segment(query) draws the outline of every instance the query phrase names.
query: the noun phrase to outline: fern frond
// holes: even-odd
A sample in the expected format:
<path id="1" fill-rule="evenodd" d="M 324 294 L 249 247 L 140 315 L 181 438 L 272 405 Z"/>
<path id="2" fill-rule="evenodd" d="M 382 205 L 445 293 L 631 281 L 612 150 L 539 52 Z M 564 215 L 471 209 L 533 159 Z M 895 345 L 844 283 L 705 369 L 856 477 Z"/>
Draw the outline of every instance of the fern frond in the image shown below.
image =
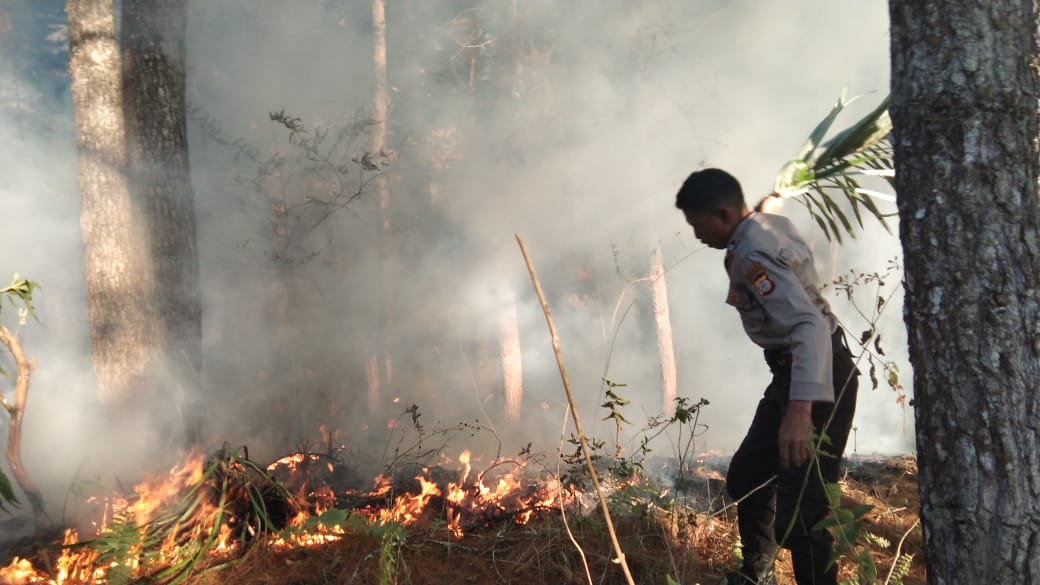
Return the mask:
<path id="1" fill-rule="evenodd" d="M 890 575 L 887 580 L 885 585 L 902 585 L 905 578 L 909 575 L 914 555 L 910 553 L 904 553 L 897 557 Z"/>

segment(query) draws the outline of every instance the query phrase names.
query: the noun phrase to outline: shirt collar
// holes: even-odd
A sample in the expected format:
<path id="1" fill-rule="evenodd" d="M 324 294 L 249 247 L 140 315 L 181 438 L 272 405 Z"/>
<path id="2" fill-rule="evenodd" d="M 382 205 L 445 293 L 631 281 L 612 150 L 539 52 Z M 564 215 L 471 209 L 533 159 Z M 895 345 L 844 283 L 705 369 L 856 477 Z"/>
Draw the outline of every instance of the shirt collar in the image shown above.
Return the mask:
<path id="1" fill-rule="evenodd" d="M 726 249 L 728 254 L 733 252 L 737 247 L 752 222 L 747 220 L 758 214 L 757 212 L 751 211 L 740 220 L 733 230 L 730 236 L 729 242 Z"/>

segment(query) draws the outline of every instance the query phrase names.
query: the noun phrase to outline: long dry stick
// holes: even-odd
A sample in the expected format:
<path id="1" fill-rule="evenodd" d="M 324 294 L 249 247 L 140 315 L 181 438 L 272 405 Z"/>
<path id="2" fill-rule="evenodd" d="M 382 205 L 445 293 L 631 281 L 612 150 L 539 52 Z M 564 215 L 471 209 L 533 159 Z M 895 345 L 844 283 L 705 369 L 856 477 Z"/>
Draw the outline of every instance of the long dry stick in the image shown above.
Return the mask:
<path id="1" fill-rule="evenodd" d="M 6 455 L 14 478 L 31 503 L 34 515 L 35 529 L 39 531 L 49 526 L 49 519 L 45 511 L 41 492 L 28 476 L 24 468 L 21 457 L 21 436 L 22 422 L 28 395 L 29 382 L 33 364 L 26 358 L 18 338 L 8 329 L 0 323 L 0 342 L 10 351 L 18 369 L 16 379 L 14 404 L 9 404 L 0 394 L 0 403 L 10 416 L 11 424 L 8 433 Z"/>
<path id="2" fill-rule="evenodd" d="M 586 438 L 583 432 L 574 401 L 572 392 L 561 354 L 558 335 L 547 303 L 534 268 L 531 262 L 524 243 L 519 234 L 514 234 L 518 243 L 530 275 L 548 325 L 557 362 L 584 458 L 595 490 L 600 502 L 607 529 L 617 556 L 616 561 L 621 567 L 629 585 L 634 585 L 634 581 L 628 566 L 625 555 L 620 546 L 608 507 L 607 500 L 600 486 L 598 475 L 593 464 Z"/>

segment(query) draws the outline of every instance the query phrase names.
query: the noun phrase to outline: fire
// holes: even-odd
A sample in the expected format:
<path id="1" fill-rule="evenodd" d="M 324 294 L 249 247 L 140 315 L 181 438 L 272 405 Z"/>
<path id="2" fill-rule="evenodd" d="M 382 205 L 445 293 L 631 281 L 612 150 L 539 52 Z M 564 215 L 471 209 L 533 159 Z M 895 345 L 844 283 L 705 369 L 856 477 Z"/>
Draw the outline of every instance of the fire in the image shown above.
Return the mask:
<path id="1" fill-rule="evenodd" d="M 392 507 L 380 511 L 377 516 L 379 522 L 395 522 L 406 525 L 414 524 L 423 513 L 430 499 L 442 493 L 435 483 L 421 475 L 414 478 L 420 482 L 420 493 L 415 495 L 406 493 L 396 497 Z M 423 468 L 424 473 L 428 473 L 428 469 Z"/>
<path id="2" fill-rule="evenodd" d="M 369 488 L 358 491 L 332 485 L 307 485 L 337 473 L 330 457 L 298 453 L 280 459 L 255 474 L 239 459 L 231 457 L 208 464 L 202 453 L 194 453 L 163 476 L 139 483 L 130 498 L 98 498 L 102 519 L 98 537 L 103 539 L 117 531 L 145 531 L 160 526 L 158 551 L 135 543 L 117 559 L 110 553 L 105 557 L 88 544 L 71 548 L 79 540 L 75 530 L 66 531 L 63 551 L 50 576 L 36 570 L 28 559 L 16 558 L 6 567 L 0 568 L 0 585 L 34 584 L 62 585 L 105 583 L 114 570 L 143 580 L 194 555 L 203 542 L 209 564 L 244 553 L 246 547 L 260 541 L 277 550 L 303 546 L 319 546 L 349 536 L 346 519 L 359 516 L 363 525 L 394 523 L 406 526 L 440 517 L 446 519 L 447 530 L 457 538 L 463 538 L 467 530 L 501 520 L 525 524 L 539 511 L 557 504 L 564 493 L 558 481 L 551 480 L 534 489 L 521 483 L 524 465 L 516 461 L 494 461 L 474 476 L 474 460 L 471 451 L 463 451 L 457 458 L 457 479 L 439 484 L 428 466 L 414 477 L 416 488 L 402 491 L 389 476 L 378 475 Z M 276 526 L 247 516 L 258 498 L 273 494 L 284 494 L 287 513 Z M 306 478 L 289 490 L 274 487 L 263 473 L 276 470 L 295 479 Z M 256 480 L 265 488 L 262 492 L 250 482 Z M 359 503 L 341 510 L 344 501 Z"/>
<path id="3" fill-rule="evenodd" d="M 0 583 L 7 585 L 25 585 L 33 583 L 42 583 L 46 582 L 46 577 L 36 571 L 29 560 L 20 558 L 16 556 L 10 565 L 0 569 Z"/>
<path id="4" fill-rule="evenodd" d="M 161 476 L 147 480 L 135 486 L 134 491 L 136 495 L 135 501 L 127 505 L 125 502 L 119 502 L 138 524 L 144 524 L 150 521 L 158 510 L 179 498 L 187 488 L 197 484 L 202 480 L 203 471 L 204 454 L 198 451 L 194 451 L 190 454 L 185 462 L 170 469 L 168 476 Z"/>

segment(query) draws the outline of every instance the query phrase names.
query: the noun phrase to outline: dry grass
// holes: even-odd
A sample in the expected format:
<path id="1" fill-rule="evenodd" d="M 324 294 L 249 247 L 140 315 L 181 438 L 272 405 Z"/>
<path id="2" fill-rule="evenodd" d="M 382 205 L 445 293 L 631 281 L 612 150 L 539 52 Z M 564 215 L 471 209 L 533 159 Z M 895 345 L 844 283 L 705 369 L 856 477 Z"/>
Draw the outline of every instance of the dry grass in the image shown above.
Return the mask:
<path id="1" fill-rule="evenodd" d="M 359 533 L 351 533 L 330 544 L 281 550 L 265 546 L 250 547 L 231 567 L 193 576 L 184 582 L 190 585 L 323 585 L 370 584 L 424 585 L 463 584 L 581 584 L 608 585 L 625 583 L 624 575 L 615 561 L 609 535 L 596 509 L 581 515 L 569 513 L 565 524 L 558 509 L 540 511 L 527 525 L 515 525 L 507 515 L 491 518 L 485 524 L 468 527 L 463 538 L 456 538 L 443 522 L 443 510 L 434 505 L 418 523 L 398 530 L 399 540 L 387 540 L 378 527 Z M 668 510 L 650 506 L 619 509 L 613 521 L 635 583 L 664 585 L 670 578 L 681 584 L 715 584 L 737 564 L 738 539 L 733 510 L 719 495 L 722 487 L 718 472 L 705 471 L 700 483 L 705 493 L 684 495 L 685 499 Z M 916 527 L 918 503 L 915 461 L 911 458 L 896 458 L 853 464 L 843 480 L 844 507 L 850 508 L 866 503 L 874 507 L 862 520 L 863 530 L 891 542 L 888 548 L 860 542 L 858 549 L 870 548 L 883 581 L 896 556 L 896 545 L 906 536 L 901 551 L 915 555 L 910 574 L 903 582 L 909 585 L 925 583 L 920 527 Z M 781 555 L 777 570 L 780 584 L 794 583 L 786 553 Z M 841 560 L 841 580 L 855 578 L 855 561 Z"/>
<path id="2" fill-rule="evenodd" d="M 458 539 L 433 531 L 411 530 L 397 551 L 398 559 L 393 582 L 412 585 L 542 583 L 560 584 L 589 582 L 580 553 L 572 543 L 558 515 L 545 515 L 526 526 L 506 524 L 484 528 Z M 736 540 L 731 522 L 708 520 L 705 524 L 677 530 L 674 524 L 662 519 L 625 517 L 616 519 L 616 528 L 634 578 L 639 583 L 664 583 L 668 574 L 682 583 L 711 582 L 711 577 L 720 575 L 732 559 L 732 548 Z M 251 553 L 250 557 L 228 570 L 192 581 L 197 584 L 258 585 L 379 584 L 381 539 L 373 536 L 350 536 L 329 545 L 276 554 Z M 593 583 L 608 585 L 625 583 L 624 575 L 612 560 L 612 546 L 602 521 L 595 516 L 570 519 L 570 527 L 586 558 Z"/>
<path id="3" fill-rule="evenodd" d="M 389 582 L 403 585 L 484 584 L 589 584 L 580 552 L 571 541 L 558 511 L 546 511 L 525 527 L 504 522 L 471 530 L 461 539 L 456 539 L 434 522 L 409 528 L 403 543 L 395 549 L 397 566 Z M 718 513 L 695 512 L 684 516 L 659 510 L 649 515 L 629 514 L 614 518 L 621 544 L 636 583 L 665 584 L 669 576 L 682 584 L 715 584 L 735 566 L 738 541 L 734 517 L 731 509 Z M 915 555 L 910 574 L 902 581 L 908 585 L 925 584 L 921 535 L 917 522 L 916 464 L 912 458 L 895 458 L 857 465 L 843 478 L 844 507 L 868 503 L 875 507 L 863 520 L 864 530 L 891 541 L 890 548 L 870 547 L 883 580 L 895 559 L 896 544 L 905 536 L 903 552 Z M 315 585 L 380 583 L 380 553 L 383 541 L 377 536 L 352 535 L 329 545 L 280 553 L 253 552 L 233 568 L 191 581 L 198 585 Z M 611 544 L 602 520 L 595 513 L 580 517 L 568 516 L 569 526 L 586 558 L 593 585 L 624 584 L 623 573 L 613 561 Z M 779 584 L 794 584 L 786 552 L 781 554 L 777 569 Z M 841 561 L 841 580 L 853 578 L 857 567 L 847 559 Z"/>

